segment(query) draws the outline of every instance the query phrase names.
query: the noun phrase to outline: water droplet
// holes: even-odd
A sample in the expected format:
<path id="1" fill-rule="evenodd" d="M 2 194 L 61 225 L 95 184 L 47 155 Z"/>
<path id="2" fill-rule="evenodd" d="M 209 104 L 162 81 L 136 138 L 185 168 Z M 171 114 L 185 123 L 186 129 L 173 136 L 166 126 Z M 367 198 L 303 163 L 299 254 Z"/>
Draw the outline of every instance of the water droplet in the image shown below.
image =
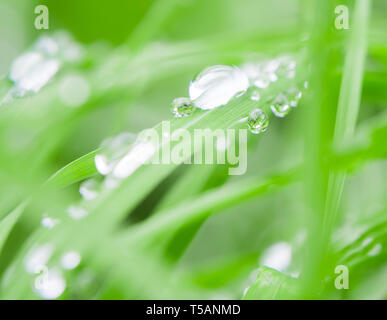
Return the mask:
<path id="1" fill-rule="evenodd" d="M 140 139 L 135 143 L 131 149 L 117 164 L 114 168 L 112 175 L 116 178 L 123 179 L 129 176 L 141 166 L 149 160 L 154 154 L 156 150 L 156 146 L 154 145 L 153 141 Z"/>
<path id="2" fill-rule="evenodd" d="M 279 80 L 275 72 L 277 70 L 279 63 L 275 60 L 269 60 L 264 62 L 256 63 L 247 63 L 242 66 L 242 70 L 248 77 L 251 84 L 258 88 L 263 89 L 269 87 L 270 83 Z"/>
<path id="3" fill-rule="evenodd" d="M 134 143 L 136 139 L 136 135 L 129 133 L 122 133 L 118 135 L 104 140 L 101 145 L 101 152 L 95 156 L 95 164 L 97 169 L 100 174 L 105 175 L 109 174 L 120 159 L 132 148 Z"/>
<path id="4" fill-rule="evenodd" d="M 254 134 L 259 134 L 266 131 L 268 127 L 269 123 L 269 119 L 265 112 L 260 109 L 253 109 L 255 110 L 251 111 L 249 115 L 247 124 L 250 131 Z"/>
<path id="5" fill-rule="evenodd" d="M 98 195 L 98 191 L 99 183 L 94 179 L 90 179 L 85 181 L 80 185 L 79 191 L 82 196 L 85 200 L 91 200 L 97 197 Z"/>
<path id="6" fill-rule="evenodd" d="M 76 42 L 68 32 L 64 31 L 58 31 L 49 36 L 45 35 L 38 38 L 34 45 L 34 50 L 44 54 L 49 57 L 54 57 L 66 62 L 74 62 L 81 59 L 83 54 L 81 46 Z"/>
<path id="7" fill-rule="evenodd" d="M 66 106 L 73 107 L 77 107 L 82 105 L 88 100 L 90 93 L 90 87 L 88 83 L 84 77 L 78 74 L 72 74 L 64 77 L 61 81 L 59 88 L 59 95 L 62 101 Z"/>
<path id="8" fill-rule="evenodd" d="M 27 272 L 32 274 L 40 272 L 42 266 L 46 265 L 52 255 L 54 250 L 54 246 L 50 243 L 49 243 L 38 246 L 34 246 L 28 253 L 26 257 L 24 265 Z"/>
<path id="9" fill-rule="evenodd" d="M 13 95 L 20 97 L 22 97 L 29 93 L 36 93 L 45 85 L 46 85 L 57 72 L 60 66 L 60 62 L 56 59 L 48 58 L 50 59 L 45 58 L 42 54 L 35 52 L 30 52 L 20 56 L 12 63 L 8 78 L 16 85 L 12 90 Z"/>
<path id="10" fill-rule="evenodd" d="M 376 245 L 372 247 L 368 253 L 368 256 L 375 256 L 379 254 L 382 250 L 382 245 L 380 243 L 376 243 L 378 244 L 374 244 Z"/>
<path id="11" fill-rule="evenodd" d="M 78 252 L 74 251 L 71 251 L 64 253 L 61 258 L 61 264 L 64 269 L 69 270 L 76 268 L 80 263 L 81 259 L 81 255 Z"/>
<path id="12" fill-rule="evenodd" d="M 297 107 L 299 101 L 302 97 L 302 92 L 296 88 L 292 88 L 288 90 L 287 95 L 288 100 L 291 107 Z"/>
<path id="13" fill-rule="evenodd" d="M 306 81 L 304 83 L 304 88 L 307 89 L 308 89 L 309 85 L 309 83 L 310 82 Z"/>
<path id="14" fill-rule="evenodd" d="M 254 101 L 259 101 L 261 97 L 259 90 L 254 90 L 251 94 L 250 99 Z"/>
<path id="15" fill-rule="evenodd" d="M 189 97 L 196 107 L 205 110 L 213 109 L 226 104 L 237 94 L 241 92 L 245 92 L 249 86 L 249 82 L 247 76 L 239 69 L 240 68 L 222 65 L 216 65 L 206 69 L 197 76 L 195 80 L 190 83 L 189 90 Z"/>
<path id="16" fill-rule="evenodd" d="M 171 110 L 175 118 L 185 117 L 190 115 L 194 112 L 196 108 L 195 107 L 192 103 L 190 99 L 186 98 L 177 98 L 173 100 Z"/>
<path id="17" fill-rule="evenodd" d="M 72 219 L 77 220 L 81 219 L 87 216 L 88 214 L 87 210 L 81 207 L 76 206 L 72 205 L 68 207 L 67 212 Z"/>
<path id="18" fill-rule="evenodd" d="M 282 77 L 289 78 L 290 79 L 295 77 L 296 67 L 296 61 L 294 61 L 291 57 L 286 56 L 278 58 L 279 65 L 276 71 L 276 73 L 278 77 Z"/>
<path id="19" fill-rule="evenodd" d="M 280 242 L 271 246 L 264 251 L 260 260 L 260 264 L 277 270 L 282 272 L 286 270 L 289 266 L 291 261 L 292 255 L 292 249 L 291 245 L 285 242 Z"/>
<path id="20" fill-rule="evenodd" d="M 291 108 L 289 104 L 288 100 L 286 96 L 282 94 L 279 94 L 274 100 L 271 106 L 271 110 L 276 117 L 283 118 L 291 111 Z"/>
<path id="21" fill-rule="evenodd" d="M 59 48 L 58 44 L 52 37 L 46 36 L 41 36 L 36 41 L 34 46 L 36 50 L 49 56 L 54 56 L 58 54 Z"/>
<path id="22" fill-rule="evenodd" d="M 41 221 L 41 225 L 44 227 L 48 229 L 51 229 L 56 226 L 56 225 L 60 223 L 60 221 L 59 219 L 55 219 L 50 217 L 46 215 L 44 215 L 42 220 Z"/>
<path id="23" fill-rule="evenodd" d="M 59 297 L 64 291 L 66 287 L 66 282 L 62 274 L 59 269 L 53 268 L 55 269 L 49 269 L 45 271 L 35 279 L 34 284 L 34 289 L 36 293 L 40 296 L 45 299 L 55 299 Z"/>

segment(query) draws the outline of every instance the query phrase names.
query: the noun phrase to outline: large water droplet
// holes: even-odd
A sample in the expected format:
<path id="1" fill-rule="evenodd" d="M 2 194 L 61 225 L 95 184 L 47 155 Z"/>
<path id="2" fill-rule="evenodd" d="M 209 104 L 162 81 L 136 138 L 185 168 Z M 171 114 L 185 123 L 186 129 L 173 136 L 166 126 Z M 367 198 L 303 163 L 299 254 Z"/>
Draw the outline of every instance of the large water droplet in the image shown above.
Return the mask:
<path id="1" fill-rule="evenodd" d="M 46 265 L 52 255 L 54 250 L 54 246 L 50 243 L 46 243 L 48 244 L 45 244 L 33 247 L 28 253 L 25 259 L 24 265 L 27 272 L 32 274 L 40 272 L 42 266 Z"/>
<path id="2" fill-rule="evenodd" d="M 37 277 L 34 282 L 34 289 L 36 293 L 40 296 L 45 299 L 55 299 L 59 297 L 64 291 L 66 287 L 66 282 L 62 274 L 57 268 L 51 269 L 43 270 L 43 274 Z"/>
<path id="3" fill-rule="evenodd" d="M 60 223 L 60 221 L 59 219 L 55 219 L 50 217 L 46 215 L 44 215 L 41 221 L 41 225 L 46 228 L 48 229 L 52 229 L 54 227 L 58 224 Z"/>
<path id="4" fill-rule="evenodd" d="M 283 118 L 291 111 L 291 108 L 289 102 L 287 98 L 284 94 L 281 93 L 276 97 L 271 105 L 271 110 L 276 117 Z"/>
<path id="5" fill-rule="evenodd" d="M 125 156 L 132 147 L 136 139 L 136 135 L 129 133 L 122 133 L 116 136 L 106 139 L 102 142 L 101 147 L 102 150 L 95 157 L 95 163 L 96 167 L 100 174 L 105 175 L 109 174 L 120 159 Z"/>
<path id="6" fill-rule="evenodd" d="M 130 175 L 149 160 L 155 153 L 156 149 L 157 149 L 153 141 L 143 139 L 139 139 L 133 146 L 130 150 L 117 164 L 114 168 L 112 173 L 113 177 L 121 179 L 128 177 Z"/>
<path id="7" fill-rule="evenodd" d="M 213 66 L 206 69 L 197 76 L 195 80 L 190 83 L 189 90 L 189 96 L 197 108 L 205 110 L 213 109 L 226 104 L 237 94 L 241 92 L 245 92 L 249 86 L 249 82 L 247 76 L 239 69 L 240 68 L 222 65 L 216 65 L 218 66 Z"/>
<path id="8" fill-rule="evenodd" d="M 255 134 L 258 134 L 266 131 L 268 127 L 269 123 L 269 119 L 265 112 L 260 109 L 253 109 L 255 110 L 251 111 L 249 115 L 247 124 L 250 131 L 251 132 Z"/>
<path id="9" fill-rule="evenodd" d="M 75 268 L 79 265 L 81 260 L 81 256 L 78 252 L 74 251 L 69 251 L 65 253 L 64 253 L 61 258 L 61 264 L 63 268 L 67 270 L 71 270 Z"/>
<path id="10" fill-rule="evenodd" d="M 190 99 L 186 98 L 175 98 L 172 103 L 171 110 L 174 116 L 174 117 L 178 118 L 185 117 L 190 115 L 194 112 L 196 108 L 192 103 Z"/>
<path id="11" fill-rule="evenodd" d="M 59 60 L 52 58 L 47 59 L 42 54 L 35 52 L 29 52 L 19 57 L 12 63 L 9 75 L 9 79 L 14 82 L 15 86 L 12 91 L 15 96 L 23 97 L 28 93 L 36 93 L 45 85 L 46 85 L 57 72 L 59 70 L 60 64 Z"/>
<path id="12" fill-rule="evenodd" d="M 84 181 L 80 186 L 79 191 L 82 196 L 85 200 L 91 200 L 97 197 L 98 196 L 98 192 L 99 184 L 95 179 L 91 179 Z"/>

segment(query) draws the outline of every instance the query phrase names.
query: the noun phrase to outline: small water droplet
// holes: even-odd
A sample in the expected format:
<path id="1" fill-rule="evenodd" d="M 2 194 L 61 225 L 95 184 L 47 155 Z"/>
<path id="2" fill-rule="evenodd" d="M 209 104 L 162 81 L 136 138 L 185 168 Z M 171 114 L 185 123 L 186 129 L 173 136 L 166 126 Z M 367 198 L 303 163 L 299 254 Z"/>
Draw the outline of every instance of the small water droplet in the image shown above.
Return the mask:
<path id="1" fill-rule="evenodd" d="M 251 84 L 258 88 L 263 89 L 269 87 L 270 83 L 279 80 L 275 72 L 277 70 L 279 63 L 275 60 L 268 60 L 263 62 L 257 63 L 247 63 L 242 66 L 242 70 L 248 77 Z"/>
<path id="2" fill-rule="evenodd" d="M 205 110 L 213 109 L 226 104 L 237 94 L 241 92 L 245 92 L 249 86 L 249 82 L 247 76 L 239 69 L 240 68 L 222 65 L 216 65 L 206 69 L 197 76 L 195 80 L 190 83 L 189 90 L 189 97 L 196 107 Z"/>
<path id="3" fill-rule="evenodd" d="M 250 99 L 253 101 L 259 101 L 261 97 L 259 90 L 254 90 L 251 94 Z"/>
<path id="4" fill-rule="evenodd" d="M 132 148 L 137 136 L 131 133 L 122 133 L 116 136 L 106 139 L 102 142 L 101 147 L 102 150 L 95 156 L 95 164 L 97 169 L 100 174 L 105 175 L 109 174 L 120 159 Z"/>
<path id="5" fill-rule="evenodd" d="M 172 114 L 173 112 L 174 117 L 179 118 L 189 116 L 194 112 L 196 108 L 192 103 L 190 99 L 186 98 L 177 98 L 173 100 L 171 108 Z"/>
<path id="6" fill-rule="evenodd" d="M 81 207 L 76 206 L 72 205 L 68 207 L 67 212 L 72 219 L 77 220 L 81 219 L 87 216 L 88 214 L 87 210 Z"/>
<path id="7" fill-rule="evenodd" d="M 34 46 L 36 50 L 49 56 L 54 56 L 58 54 L 59 48 L 58 43 L 52 37 L 48 36 L 41 36 L 36 41 Z"/>
<path id="8" fill-rule="evenodd" d="M 49 269 L 45 271 L 35 279 L 34 284 L 34 289 L 37 294 L 41 297 L 45 299 L 55 299 L 59 297 L 64 291 L 66 287 L 66 282 L 61 272 L 56 268 L 52 268 L 54 269 Z"/>
<path id="9" fill-rule="evenodd" d="M 294 61 L 291 57 L 286 56 L 278 58 L 279 65 L 276 71 L 276 73 L 280 78 L 283 77 L 288 78 L 290 79 L 295 77 L 296 69 L 296 61 Z"/>
<path id="10" fill-rule="evenodd" d="M 59 95 L 61 100 L 66 106 L 73 107 L 77 107 L 83 105 L 88 99 L 90 95 L 90 87 L 87 81 L 82 75 L 78 74 L 71 74 L 64 77 L 61 81 L 59 88 Z"/>
<path id="11" fill-rule="evenodd" d="M 288 100 L 286 96 L 282 94 L 279 94 L 274 100 L 271 106 L 271 110 L 276 117 L 283 118 L 291 111 L 291 108 L 289 104 Z"/>
<path id="12" fill-rule="evenodd" d="M 61 258 L 61 264 L 63 268 L 67 270 L 71 270 L 75 268 L 79 265 L 81 260 L 81 256 L 78 252 L 74 251 L 69 251 L 65 253 L 64 253 Z"/>
<path id="13" fill-rule="evenodd" d="M 82 196 L 85 200 L 91 200 L 97 197 L 98 195 L 98 191 L 99 183 L 94 179 L 90 179 L 85 181 L 80 185 L 79 191 Z"/>
<path id="14" fill-rule="evenodd" d="M 46 243 L 46 244 L 35 246 L 27 253 L 24 264 L 27 272 L 33 274 L 40 272 L 42 266 L 46 265 L 49 260 L 53 254 L 54 248 L 53 244 L 49 243 Z"/>
<path id="15" fill-rule="evenodd" d="M 255 110 L 251 111 L 249 115 L 247 124 L 250 131 L 254 134 L 259 134 L 266 131 L 268 127 L 269 123 L 269 119 L 265 112 L 260 109 L 253 109 Z"/>
<path id="16" fill-rule="evenodd" d="M 302 97 L 302 92 L 296 88 L 295 87 L 290 89 L 287 92 L 287 96 L 289 103 L 290 106 L 294 108 L 295 107 L 297 107 L 299 101 Z"/>
<path id="17" fill-rule="evenodd" d="M 60 223 L 60 221 L 59 219 L 55 219 L 50 217 L 46 215 L 44 215 L 42 220 L 41 221 L 41 225 L 44 227 L 48 229 L 51 229 L 56 226 L 56 225 Z"/>

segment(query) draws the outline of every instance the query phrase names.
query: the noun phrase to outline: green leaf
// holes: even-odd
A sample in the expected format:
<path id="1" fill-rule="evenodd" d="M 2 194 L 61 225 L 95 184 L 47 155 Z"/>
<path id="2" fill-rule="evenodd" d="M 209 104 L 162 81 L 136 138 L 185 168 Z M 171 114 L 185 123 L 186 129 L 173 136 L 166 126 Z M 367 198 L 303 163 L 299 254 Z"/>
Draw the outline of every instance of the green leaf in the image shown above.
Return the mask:
<path id="1" fill-rule="evenodd" d="M 0 221 L 0 255 L 2 250 L 2 249 L 8 237 L 14 226 L 22 214 L 27 204 L 27 200 L 17 207 L 10 213 Z"/>
<path id="2" fill-rule="evenodd" d="M 95 166 L 94 159 L 99 150 L 96 150 L 89 153 L 70 163 L 58 171 L 48 180 L 46 185 L 50 186 L 61 187 L 65 187 L 79 181 L 83 180 L 92 176 L 98 173 L 98 172 Z"/>

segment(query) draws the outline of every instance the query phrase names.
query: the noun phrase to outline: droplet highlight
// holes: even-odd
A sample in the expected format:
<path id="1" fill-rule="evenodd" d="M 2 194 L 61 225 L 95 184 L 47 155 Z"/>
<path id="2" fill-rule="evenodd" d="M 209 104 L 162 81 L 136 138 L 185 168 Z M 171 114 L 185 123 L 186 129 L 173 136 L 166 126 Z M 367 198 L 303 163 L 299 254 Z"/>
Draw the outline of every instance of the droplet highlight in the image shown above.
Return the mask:
<path id="1" fill-rule="evenodd" d="M 236 95 L 247 90 L 249 86 L 249 80 L 245 73 L 235 66 L 215 65 L 206 69 L 197 76 L 196 79 L 191 82 L 189 88 L 189 97 L 196 107 L 205 110 L 209 110 L 225 105 Z"/>

